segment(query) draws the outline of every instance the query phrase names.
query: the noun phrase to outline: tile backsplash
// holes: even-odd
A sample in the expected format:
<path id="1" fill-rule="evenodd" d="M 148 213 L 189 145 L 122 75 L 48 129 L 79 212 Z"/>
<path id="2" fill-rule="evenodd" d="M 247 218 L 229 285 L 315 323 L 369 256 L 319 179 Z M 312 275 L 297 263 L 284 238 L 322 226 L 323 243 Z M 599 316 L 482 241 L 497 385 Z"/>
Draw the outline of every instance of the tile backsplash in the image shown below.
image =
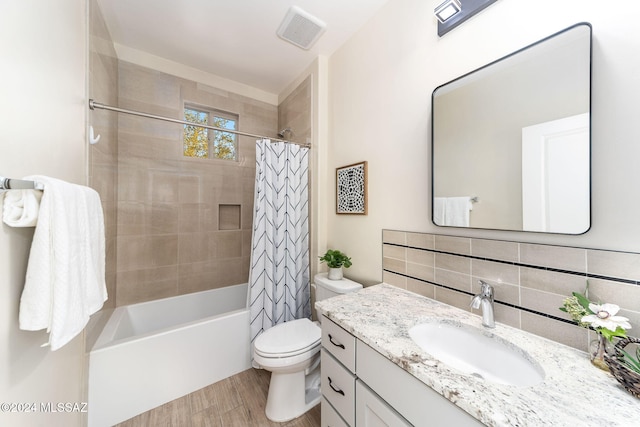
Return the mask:
<path id="1" fill-rule="evenodd" d="M 444 235 L 388 230 L 383 230 L 383 280 L 388 283 L 463 309 L 481 313 L 470 308 L 471 296 L 479 292 L 479 279 L 489 283 L 495 288 L 495 315 L 497 321 L 585 351 L 595 334 L 572 323 L 568 315 L 559 310 L 565 298 L 575 291 L 583 292 L 589 280 L 589 298 L 593 301 L 609 302 L 621 306 L 620 315 L 628 317 L 632 326 L 629 335 L 640 336 L 640 254 L 591 249 L 450 236 Z"/>

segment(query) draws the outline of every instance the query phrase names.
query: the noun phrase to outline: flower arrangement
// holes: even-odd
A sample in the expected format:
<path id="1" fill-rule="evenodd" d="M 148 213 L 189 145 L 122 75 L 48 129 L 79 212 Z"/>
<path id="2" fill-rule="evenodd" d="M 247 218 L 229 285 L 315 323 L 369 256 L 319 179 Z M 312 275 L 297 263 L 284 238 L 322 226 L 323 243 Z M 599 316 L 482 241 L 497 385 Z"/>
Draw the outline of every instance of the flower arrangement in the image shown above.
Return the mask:
<path id="1" fill-rule="evenodd" d="M 612 342 L 615 337 L 620 338 L 627 338 L 626 330 L 631 329 L 631 325 L 628 318 L 616 315 L 620 309 L 618 305 L 607 303 L 601 304 L 597 304 L 590 301 L 587 296 L 576 292 L 573 292 L 571 297 L 566 298 L 560 310 L 569 314 L 574 321 L 581 327 L 589 328 L 590 327 L 597 332 L 600 339 L 595 342 L 596 346 L 591 353 L 591 360 L 593 364 L 604 370 L 608 370 L 607 364 L 605 363 L 606 341 Z M 623 355 L 621 362 L 634 371 L 640 373 L 640 351 L 636 351 L 636 358 L 628 354 L 623 349 L 619 349 Z M 586 295 L 588 291 L 588 282 L 585 293 Z"/>
<path id="2" fill-rule="evenodd" d="M 590 327 L 610 341 L 615 337 L 626 338 L 626 329 L 631 329 L 628 318 L 615 315 L 619 312 L 620 307 L 614 304 L 596 304 L 590 301 L 585 295 L 575 292 L 573 292 L 571 297 L 564 300 L 563 306 L 560 310 L 569 314 L 573 320 L 577 322 L 580 327 Z"/>

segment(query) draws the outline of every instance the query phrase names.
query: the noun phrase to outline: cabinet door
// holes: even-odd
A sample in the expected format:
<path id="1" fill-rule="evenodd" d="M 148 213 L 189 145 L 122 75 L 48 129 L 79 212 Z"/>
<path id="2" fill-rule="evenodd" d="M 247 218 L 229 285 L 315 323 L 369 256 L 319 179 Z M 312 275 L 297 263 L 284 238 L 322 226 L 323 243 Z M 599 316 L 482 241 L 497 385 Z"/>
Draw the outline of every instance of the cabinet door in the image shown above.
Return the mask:
<path id="1" fill-rule="evenodd" d="M 356 427 L 410 427 L 411 425 L 378 396 L 365 385 L 359 379 L 356 383 Z"/>
<path id="2" fill-rule="evenodd" d="M 321 403 L 321 427 L 349 427 L 347 423 L 341 418 L 337 412 L 323 396 Z"/>

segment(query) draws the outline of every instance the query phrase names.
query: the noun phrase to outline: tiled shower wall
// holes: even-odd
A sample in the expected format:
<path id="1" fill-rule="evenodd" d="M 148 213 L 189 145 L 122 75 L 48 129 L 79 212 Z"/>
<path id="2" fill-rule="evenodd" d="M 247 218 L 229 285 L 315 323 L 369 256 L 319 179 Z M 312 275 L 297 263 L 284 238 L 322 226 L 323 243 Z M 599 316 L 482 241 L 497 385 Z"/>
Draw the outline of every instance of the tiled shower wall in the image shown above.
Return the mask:
<path id="1" fill-rule="evenodd" d="M 247 282 L 248 277 L 255 169 L 255 139 L 239 136 L 239 161 L 185 158 L 182 153 L 182 125 L 124 114 L 120 114 L 118 120 L 118 135 L 117 288 L 117 306 Z M 120 60 L 118 73 L 119 107 L 182 119 L 184 102 L 205 106 L 239 115 L 238 126 L 241 131 L 262 135 L 277 134 L 278 114 L 276 106 L 129 63 Z"/>
<path id="2" fill-rule="evenodd" d="M 116 280 L 116 239 L 118 152 L 118 122 L 116 114 L 102 111 L 89 111 L 89 122 L 94 128 L 95 134 L 100 136 L 99 143 L 90 146 L 88 163 L 89 179 L 89 185 L 99 193 L 101 198 L 105 220 L 106 262 L 106 281 L 109 298 L 104 304 L 104 308 L 115 308 Z M 117 89 L 118 73 L 118 61 L 111 37 L 109 33 L 96 0 L 92 0 L 89 7 L 90 13 L 89 27 L 90 31 L 89 74 L 89 96 L 97 101 L 112 105 L 118 105 L 118 93 Z"/>
<path id="3" fill-rule="evenodd" d="M 628 317 L 632 326 L 629 335 L 640 337 L 640 254 L 590 249 L 449 236 L 401 231 L 383 230 L 383 281 L 480 315 L 480 312 L 469 307 L 472 296 L 479 292 L 478 280 L 486 281 L 494 287 L 496 321 L 512 326 L 585 351 L 595 334 L 573 324 L 567 315 L 559 310 L 565 298 L 575 291 L 584 292 L 588 279 L 590 300 L 618 304 L 621 308 L 619 315 Z"/>
<path id="4" fill-rule="evenodd" d="M 310 143 L 312 135 L 311 110 L 312 108 L 312 77 L 310 75 L 282 101 L 278 107 L 278 127 L 280 131 L 285 128 L 289 128 L 293 131 L 291 135 L 285 135 L 286 138 L 292 141 L 306 143 Z"/>

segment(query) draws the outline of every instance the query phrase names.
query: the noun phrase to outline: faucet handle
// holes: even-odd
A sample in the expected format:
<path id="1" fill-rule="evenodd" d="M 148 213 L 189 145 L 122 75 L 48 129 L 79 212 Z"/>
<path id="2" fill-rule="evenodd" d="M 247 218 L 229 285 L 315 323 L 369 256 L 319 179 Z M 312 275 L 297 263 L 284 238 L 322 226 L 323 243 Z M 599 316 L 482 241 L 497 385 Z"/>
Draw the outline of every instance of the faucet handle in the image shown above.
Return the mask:
<path id="1" fill-rule="evenodd" d="M 481 299 L 480 295 L 475 295 L 472 299 L 470 305 L 471 308 L 475 309 L 479 309 L 481 304 Z"/>
<path id="2" fill-rule="evenodd" d="M 494 290 L 492 286 L 486 282 L 482 280 L 478 280 L 481 287 L 481 291 L 480 293 L 481 297 L 485 298 L 489 298 L 492 303 L 494 300 Z"/>

